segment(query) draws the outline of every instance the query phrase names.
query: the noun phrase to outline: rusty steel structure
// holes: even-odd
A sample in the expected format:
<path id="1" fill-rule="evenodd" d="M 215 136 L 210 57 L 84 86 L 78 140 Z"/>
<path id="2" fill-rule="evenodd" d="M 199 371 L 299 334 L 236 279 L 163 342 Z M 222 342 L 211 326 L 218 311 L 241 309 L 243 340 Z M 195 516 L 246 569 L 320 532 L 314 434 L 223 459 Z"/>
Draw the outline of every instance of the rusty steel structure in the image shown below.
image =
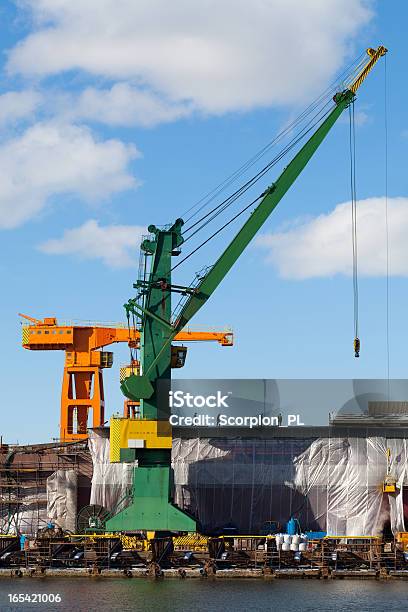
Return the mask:
<path id="1" fill-rule="evenodd" d="M 85 442 L 73 444 L 63 445 L 57 443 L 51 444 L 40 444 L 28 446 L 0 445 L 0 534 L 11 534 L 20 533 L 32 535 L 47 525 L 47 479 L 59 470 L 74 470 L 78 477 L 77 502 L 80 506 L 89 502 L 90 488 L 92 473 L 92 465 Z"/>

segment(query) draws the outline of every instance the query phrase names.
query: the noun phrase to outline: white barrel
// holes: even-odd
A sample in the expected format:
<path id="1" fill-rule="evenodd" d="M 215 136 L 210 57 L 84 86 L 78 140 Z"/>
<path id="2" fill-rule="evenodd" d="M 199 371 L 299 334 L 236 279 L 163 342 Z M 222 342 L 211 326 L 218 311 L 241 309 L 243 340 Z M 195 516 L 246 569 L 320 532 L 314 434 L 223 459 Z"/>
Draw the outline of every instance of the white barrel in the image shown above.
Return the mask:
<path id="1" fill-rule="evenodd" d="M 297 544 L 301 543 L 300 542 L 300 536 L 296 534 L 292 536 L 292 543 Z"/>
<path id="2" fill-rule="evenodd" d="M 275 537 L 276 547 L 279 549 L 282 545 L 284 541 L 283 535 L 281 534 L 277 534 Z"/>
<path id="3" fill-rule="evenodd" d="M 295 543 L 293 541 L 290 545 L 290 550 L 296 552 L 299 550 L 299 543 Z"/>
<path id="4" fill-rule="evenodd" d="M 284 542 L 290 544 L 292 540 L 292 536 L 289 534 L 285 534 L 283 536 L 284 538 Z"/>
<path id="5" fill-rule="evenodd" d="M 283 542 L 282 547 L 282 551 L 289 551 L 290 549 L 290 545 L 291 547 L 290 543 L 286 542 Z"/>
<path id="6" fill-rule="evenodd" d="M 307 543 L 305 542 L 301 542 L 299 545 L 299 551 L 304 552 L 307 550 Z"/>

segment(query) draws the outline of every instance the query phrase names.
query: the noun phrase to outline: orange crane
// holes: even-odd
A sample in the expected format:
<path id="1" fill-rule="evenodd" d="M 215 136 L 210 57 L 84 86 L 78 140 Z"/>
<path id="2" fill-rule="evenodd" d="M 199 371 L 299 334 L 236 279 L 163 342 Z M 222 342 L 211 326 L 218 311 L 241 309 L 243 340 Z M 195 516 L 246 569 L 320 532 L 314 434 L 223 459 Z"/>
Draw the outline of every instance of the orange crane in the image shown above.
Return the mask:
<path id="1" fill-rule="evenodd" d="M 102 373 L 103 369 L 113 367 L 113 352 L 102 350 L 113 343 L 126 342 L 131 348 L 139 348 L 140 340 L 140 331 L 123 324 L 103 324 L 99 323 L 79 324 L 58 324 L 56 317 L 47 317 L 41 320 L 19 313 L 20 317 L 29 323 L 22 323 L 22 345 L 26 350 L 65 350 L 65 360 L 61 398 L 60 435 L 61 441 L 73 441 L 87 438 L 87 428 L 103 426 L 105 422 L 104 413 L 105 408 L 103 378 Z M 174 339 L 179 342 L 216 341 L 222 346 L 233 346 L 233 334 L 230 330 L 222 331 L 194 331 L 184 328 Z M 183 367 L 188 348 L 182 346 L 173 346 L 172 351 L 172 367 Z M 138 361 L 123 369 L 123 373 L 129 375 L 128 370 L 138 369 Z M 125 402 L 125 412 L 129 413 L 130 408 L 134 408 L 136 402 Z M 87 423 L 92 410 L 92 425 Z"/>

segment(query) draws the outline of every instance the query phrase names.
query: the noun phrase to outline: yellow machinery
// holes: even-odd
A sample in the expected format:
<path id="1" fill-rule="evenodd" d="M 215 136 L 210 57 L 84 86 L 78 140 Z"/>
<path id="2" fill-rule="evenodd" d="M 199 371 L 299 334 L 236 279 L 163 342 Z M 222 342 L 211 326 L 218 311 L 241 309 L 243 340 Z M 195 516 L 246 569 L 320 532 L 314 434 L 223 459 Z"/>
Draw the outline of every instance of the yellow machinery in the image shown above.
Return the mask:
<path id="1" fill-rule="evenodd" d="M 121 448 L 123 453 L 125 449 L 154 449 L 161 448 L 172 449 L 172 429 L 168 420 L 159 420 L 131 418 L 124 418 L 113 416 L 110 422 L 110 462 L 121 462 Z"/>
<path id="2" fill-rule="evenodd" d="M 386 476 L 383 482 L 383 486 L 382 487 L 383 493 L 393 494 L 397 492 L 398 487 L 397 486 L 397 482 L 396 478 L 392 475 L 391 470 L 391 451 L 388 447 L 386 451 L 387 463 L 387 471 Z"/>
<path id="3" fill-rule="evenodd" d="M 397 532 L 395 536 L 395 539 L 397 543 L 401 544 L 403 552 L 408 552 L 408 532 Z"/>

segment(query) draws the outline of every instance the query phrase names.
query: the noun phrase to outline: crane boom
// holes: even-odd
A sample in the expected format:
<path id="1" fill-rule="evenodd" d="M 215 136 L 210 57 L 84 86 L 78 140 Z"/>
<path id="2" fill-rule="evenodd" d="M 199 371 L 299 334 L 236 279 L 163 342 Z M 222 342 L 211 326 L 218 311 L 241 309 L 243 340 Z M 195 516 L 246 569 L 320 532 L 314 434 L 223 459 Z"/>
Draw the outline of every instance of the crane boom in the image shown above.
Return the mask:
<path id="1" fill-rule="evenodd" d="M 278 178 L 266 191 L 261 201 L 243 226 L 202 280 L 198 286 L 195 293 L 191 295 L 181 312 L 174 329 L 179 330 L 184 327 L 205 303 L 232 267 L 252 239 L 265 222 L 310 160 L 341 114 L 353 100 L 357 90 L 380 57 L 388 51 L 381 45 L 377 50 L 368 49 L 367 52 L 371 59 L 354 80 L 350 87 L 334 97 L 335 106 L 321 125 L 295 156 Z"/>
<path id="2" fill-rule="evenodd" d="M 376 49 L 367 49 L 367 53 L 370 58 L 360 72 L 344 90 L 334 96 L 334 107 L 319 127 L 285 168 L 279 177 L 264 193 L 260 202 L 242 227 L 215 263 L 201 280 L 195 291 L 190 294 L 175 323 L 173 331 L 167 338 L 166 346 L 173 340 L 175 336 L 191 319 L 202 307 L 225 277 L 236 261 L 265 222 L 308 163 L 342 113 L 354 99 L 356 92 L 376 63 L 388 51 L 384 46 L 380 46 Z M 160 356 L 159 354 L 154 362 L 150 364 L 144 375 L 148 377 Z"/>
<path id="3" fill-rule="evenodd" d="M 334 108 L 319 128 L 297 154 L 284 170 L 277 180 L 267 189 L 260 202 L 248 219 L 197 287 L 196 292 L 190 296 L 180 314 L 175 326 L 176 331 L 184 327 L 205 303 L 221 282 L 258 231 L 264 224 L 270 215 L 307 164 L 343 111 L 352 100 L 354 96 L 353 92 L 347 91 L 337 96 L 336 103 Z"/>

